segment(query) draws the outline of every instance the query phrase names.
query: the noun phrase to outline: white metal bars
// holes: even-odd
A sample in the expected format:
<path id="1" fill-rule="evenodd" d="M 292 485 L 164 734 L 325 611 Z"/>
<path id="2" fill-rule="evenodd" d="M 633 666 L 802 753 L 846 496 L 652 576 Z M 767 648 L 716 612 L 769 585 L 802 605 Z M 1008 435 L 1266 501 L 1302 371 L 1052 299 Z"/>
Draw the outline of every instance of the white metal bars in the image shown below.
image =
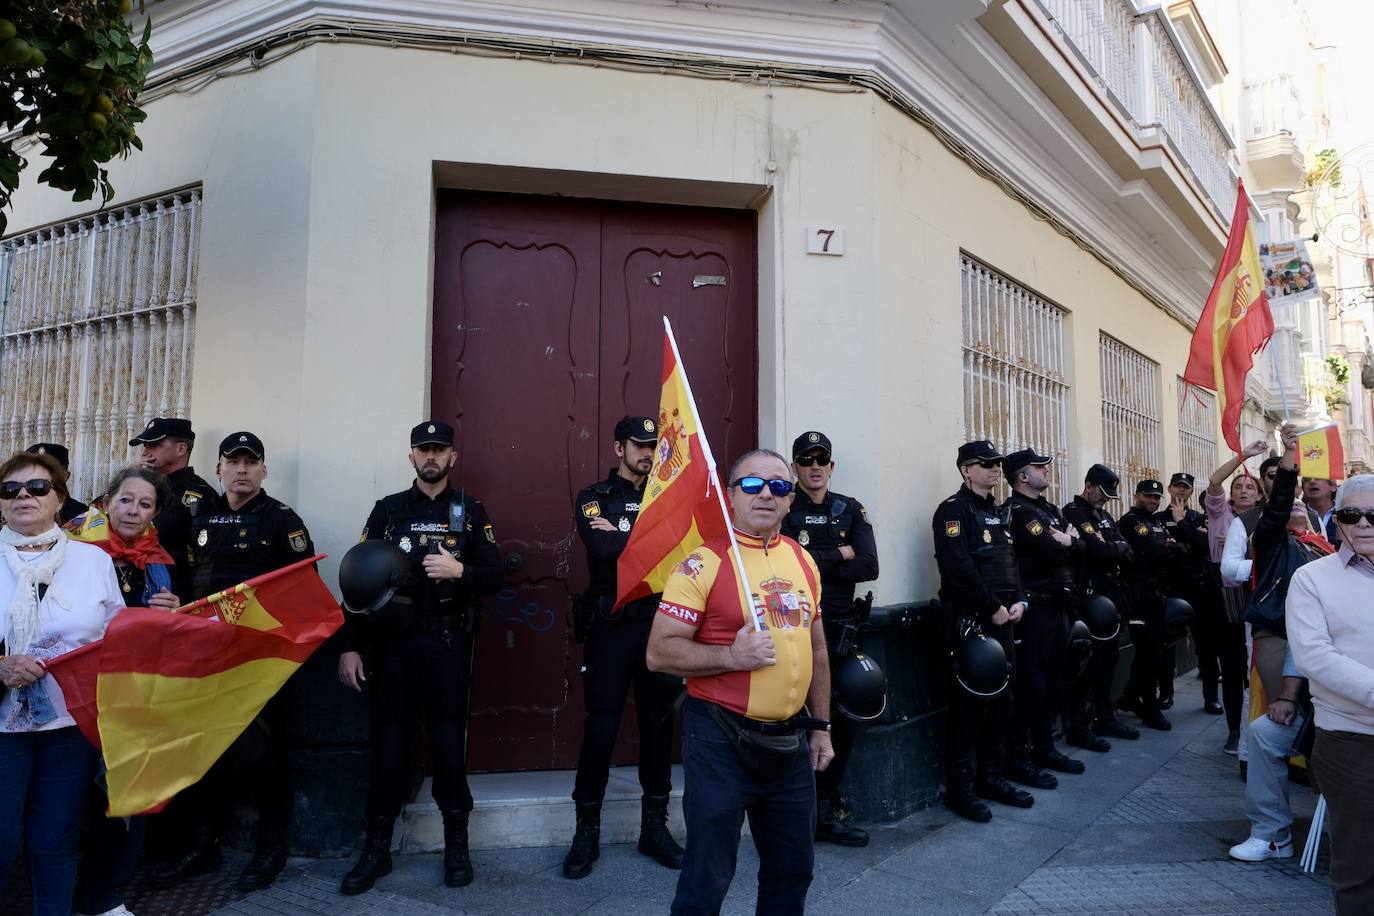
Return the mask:
<path id="1" fill-rule="evenodd" d="M 1062 503 L 1070 476 L 1067 442 L 1067 383 L 1064 370 L 1064 311 L 968 256 L 961 256 L 961 282 L 965 433 L 968 440 L 989 439 L 1005 454 L 1028 446 L 1053 458 L 1051 489 L 1046 494 L 1053 502 Z"/>
<path id="2" fill-rule="evenodd" d="M 189 415 L 201 199 L 198 187 L 25 233 L 0 243 L 0 441 L 0 451 L 7 455 L 41 440 L 66 444 L 71 452 L 72 492 L 88 498 L 98 494 L 113 472 L 133 458 L 128 440 L 150 417 Z"/>
<path id="3" fill-rule="evenodd" d="M 1187 384 L 1181 376 L 1177 380 L 1181 400 L 1178 417 L 1179 429 L 1179 470 L 1193 475 L 1195 479 L 1195 497 L 1200 503 L 1210 475 L 1217 465 L 1216 451 L 1217 399 L 1215 394 Z"/>
<path id="4" fill-rule="evenodd" d="M 1136 12 L 1129 0 L 1039 0 L 1053 22 L 1090 66 L 1101 83 L 1134 120 L 1141 107 L 1139 48 L 1134 32 Z"/>
<path id="5" fill-rule="evenodd" d="M 1143 479 L 1160 479 L 1161 469 L 1159 438 L 1160 416 L 1160 377 L 1158 364 L 1102 332 L 1099 339 L 1104 458 L 1106 465 L 1120 475 L 1122 496 L 1128 507 L 1137 482 Z"/>

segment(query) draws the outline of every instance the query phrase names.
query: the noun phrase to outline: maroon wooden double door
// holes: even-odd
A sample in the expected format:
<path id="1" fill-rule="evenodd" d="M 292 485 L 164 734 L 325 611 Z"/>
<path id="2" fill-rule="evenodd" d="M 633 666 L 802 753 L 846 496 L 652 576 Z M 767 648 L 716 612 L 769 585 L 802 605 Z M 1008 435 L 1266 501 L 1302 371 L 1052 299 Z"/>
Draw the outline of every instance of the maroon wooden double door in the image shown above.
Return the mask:
<path id="1" fill-rule="evenodd" d="M 575 766 L 583 725 L 581 650 L 573 641 L 569 600 L 586 584 L 585 556 L 572 519 L 574 496 L 616 464 L 611 442 L 615 422 L 626 414 L 656 415 L 660 387 L 663 314 L 671 320 L 712 448 L 721 464 L 756 443 L 756 216 L 751 212 L 456 192 L 439 192 L 437 215 L 432 386 L 433 413 L 455 423 L 459 452 L 453 479 L 487 504 L 506 565 L 505 588 L 486 604 L 478 640 L 469 756 L 473 771 L 566 768 Z M 633 760 L 637 742 L 633 711 L 627 707 L 616 758 Z"/>

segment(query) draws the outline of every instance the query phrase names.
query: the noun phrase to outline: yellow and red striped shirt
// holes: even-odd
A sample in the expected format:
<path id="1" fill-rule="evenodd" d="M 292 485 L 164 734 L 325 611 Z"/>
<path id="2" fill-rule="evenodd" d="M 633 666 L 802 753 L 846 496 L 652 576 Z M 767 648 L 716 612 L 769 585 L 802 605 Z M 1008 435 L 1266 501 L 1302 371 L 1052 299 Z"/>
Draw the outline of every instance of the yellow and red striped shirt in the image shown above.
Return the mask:
<path id="1" fill-rule="evenodd" d="M 796 541 L 777 535 L 768 542 L 736 531 L 736 535 L 751 593 L 752 609 L 773 638 L 777 664 L 757 670 L 687 678 L 688 694 L 757 720 L 776 721 L 794 716 L 804 705 L 812 676 L 811 626 L 820 618 L 820 576 L 814 561 Z M 671 570 L 658 612 L 697 629 L 696 641 L 714 645 L 730 645 L 750 617 L 743 604 L 742 592 L 730 553 L 728 537 L 709 540 Z"/>

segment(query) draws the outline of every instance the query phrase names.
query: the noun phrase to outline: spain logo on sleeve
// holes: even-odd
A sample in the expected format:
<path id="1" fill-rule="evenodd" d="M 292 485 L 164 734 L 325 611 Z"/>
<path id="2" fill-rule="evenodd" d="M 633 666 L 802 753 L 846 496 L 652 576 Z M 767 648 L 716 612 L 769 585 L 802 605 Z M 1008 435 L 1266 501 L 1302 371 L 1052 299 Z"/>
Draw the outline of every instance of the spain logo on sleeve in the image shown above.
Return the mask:
<path id="1" fill-rule="evenodd" d="M 960 522 L 956 520 L 947 521 L 945 527 L 945 532 L 948 537 L 958 537 L 960 533 Z"/>
<path id="2" fill-rule="evenodd" d="M 1027 529 L 1033 536 L 1039 536 L 1043 531 L 1043 525 L 1037 520 L 1033 520 L 1026 525 Z"/>
<path id="3" fill-rule="evenodd" d="M 581 508 L 582 514 L 589 519 L 598 518 L 601 514 L 601 510 L 598 501 L 594 500 L 585 504 Z"/>

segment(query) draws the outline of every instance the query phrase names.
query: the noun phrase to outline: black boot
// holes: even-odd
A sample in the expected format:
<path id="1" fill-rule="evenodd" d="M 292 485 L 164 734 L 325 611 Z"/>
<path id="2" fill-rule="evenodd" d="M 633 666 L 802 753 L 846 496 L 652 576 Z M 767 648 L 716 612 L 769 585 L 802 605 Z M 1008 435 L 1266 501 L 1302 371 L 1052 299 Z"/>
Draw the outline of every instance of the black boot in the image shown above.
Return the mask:
<path id="1" fill-rule="evenodd" d="M 157 866 L 154 870 L 151 883 L 155 889 L 168 889 L 179 885 L 192 876 L 218 871 L 222 865 L 222 856 L 219 844 L 217 826 L 202 818 L 195 825 L 189 843 L 181 853 Z"/>
<path id="2" fill-rule="evenodd" d="M 462 887 L 471 883 L 474 875 L 470 857 L 468 838 L 469 811 L 443 811 L 445 849 L 444 862 L 444 883 L 450 887 Z"/>
<path id="3" fill-rule="evenodd" d="M 372 888 L 378 878 L 388 875 L 393 870 L 390 852 L 395 818 L 389 817 L 368 818 L 364 846 L 357 862 L 341 881 L 340 893 L 346 895 L 360 894 Z"/>
<path id="4" fill-rule="evenodd" d="M 1084 763 L 1067 756 L 1057 750 L 1054 746 L 1050 746 L 1035 749 L 1032 753 L 1032 761 L 1039 767 L 1073 775 L 1084 773 L 1086 768 Z"/>
<path id="5" fill-rule="evenodd" d="M 1009 756 L 1001 775 L 1010 780 L 1033 788 L 1050 790 L 1057 788 L 1058 782 L 1054 776 L 1039 769 L 1030 759 L 1026 751 L 1019 751 Z"/>
<path id="6" fill-rule="evenodd" d="M 254 853 L 248 864 L 239 874 L 236 885 L 240 892 L 247 893 L 270 886 L 287 862 L 287 832 L 285 819 L 262 814 L 259 821 L 257 841 Z"/>
<path id="7" fill-rule="evenodd" d="M 685 851 L 673 838 L 667 826 L 669 795 L 657 796 L 645 795 L 642 799 L 641 831 L 637 847 L 639 852 L 656 860 L 659 864 L 671 869 L 681 870 Z"/>
<path id="8" fill-rule="evenodd" d="M 1029 808 L 1034 805 L 1034 796 L 1016 787 L 1000 775 L 986 774 L 973 784 L 973 793 L 979 798 L 991 800 L 1014 807 Z"/>
<path id="9" fill-rule="evenodd" d="M 1089 726 L 1085 724 L 1076 724 L 1066 733 L 1065 740 L 1069 745 L 1100 753 L 1106 753 L 1112 748 L 1109 742 L 1093 733 Z"/>
<path id="10" fill-rule="evenodd" d="M 814 840 L 827 842 L 849 847 L 862 847 L 868 845 L 869 837 L 867 831 L 848 825 L 837 818 L 837 799 L 832 797 L 817 797 L 817 821 Z"/>
<path id="11" fill-rule="evenodd" d="M 1137 740 L 1141 737 L 1139 730 L 1124 724 L 1114 717 L 1097 720 L 1093 726 L 1093 734 L 1100 736 L 1106 736 L 1126 740 Z"/>
<path id="12" fill-rule="evenodd" d="M 591 873 L 594 863 L 599 857 L 599 841 L 602 802 L 575 802 L 576 812 L 576 829 L 572 845 L 563 862 L 563 876 L 569 879 L 580 879 Z"/>
<path id="13" fill-rule="evenodd" d="M 992 819 L 992 811 L 973 793 L 971 768 L 966 765 L 953 764 L 948 778 L 943 803 L 948 808 L 964 818 L 981 823 L 986 823 Z"/>

